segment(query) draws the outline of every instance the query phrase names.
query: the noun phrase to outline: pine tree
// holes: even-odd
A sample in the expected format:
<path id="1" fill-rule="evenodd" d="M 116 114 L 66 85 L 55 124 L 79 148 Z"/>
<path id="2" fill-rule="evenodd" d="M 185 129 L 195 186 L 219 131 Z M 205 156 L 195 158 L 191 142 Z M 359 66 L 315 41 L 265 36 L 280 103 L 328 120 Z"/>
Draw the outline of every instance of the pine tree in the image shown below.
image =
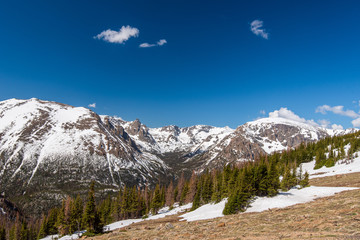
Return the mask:
<path id="1" fill-rule="evenodd" d="M 216 203 L 220 202 L 222 198 L 222 175 L 221 173 L 217 171 L 214 175 L 213 178 L 213 189 L 212 193 L 211 200 L 212 201 Z"/>
<path id="2" fill-rule="evenodd" d="M 65 200 L 62 201 L 62 206 L 60 210 L 58 215 L 57 216 L 57 220 L 56 225 L 58 229 L 58 233 L 61 235 L 63 235 L 67 234 L 65 223 Z"/>
<path id="3" fill-rule="evenodd" d="M 288 191 L 291 187 L 291 175 L 289 166 L 287 165 L 285 168 L 285 172 L 282 179 L 280 186 L 283 191 Z"/>
<path id="4" fill-rule="evenodd" d="M 47 222 L 46 217 L 44 214 L 41 221 L 40 229 L 38 234 L 37 239 L 40 239 L 46 237 L 48 235 Z"/>
<path id="5" fill-rule="evenodd" d="M 306 171 L 304 175 L 304 178 L 299 182 L 301 183 L 299 183 L 302 188 L 308 187 L 309 185 L 309 175 L 307 171 Z"/>
<path id="6" fill-rule="evenodd" d="M 198 208 L 199 206 L 200 208 L 201 203 L 200 205 L 201 189 L 201 182 L 199 181 L 198 183 L 197 190 L 195 194 L 194 199 L 192 205 L 191 211 L 192 211 Z"/>
<path id="7" fill-rule="evenodd" d="M 189 183 L 187 182 L 186 181 L 181 192 L 180 201 L 180 205 L 183 205 L 185 202 L 185 200 L 188 194 L 189 190 Z"/>
<path id="8" fill-rule="evenodd" d="M 267 195 L 271 197 L 276 195 L 280 186 L 279 175 L 277 168 L 277 166 L 275 160 L 274 160 L 269 163 L 268 177 L 268 184 Z"/>
<path id="9" fill-rule="evenodd" d="M 58 208 L 54 208 L 49 211 L 49 215 L 48 215 L 46 224 L 47 234 L 52 235 L 57 233 L 57 228 L 56 224 L 58 216 L 57 218 L 57 216 L 59 212 L 59 210 Z"/>
<path id="10" fill-rule="evenodd" d="M 20 229 L 21 231 L 20 223 L 21 225 L 20 219 L 20 215 L 18 212 L 16 218 L 15 222 L 11 228 L 9 234 L 9 239 L 12 240 L 18 240 L 20 237 Z"/>
<path id="11" fill-rule="evenodd" d="M 80 231 L 81 229 L 82 216 L 83 210 L 83 204 L 82 200 L 78 194 L 73 205 L 72 212 L 71 214 L 73 223 L 72 225 L 75 227 L 75 231 Z"/>
<path id="12" fill-rule="evenodd" d="M 249 200 L 251 195 L 247 192 L 244 191 L 241 186 L 239 187 L 238 187 L 236 191 L 230 195 L 230 196 L 227 203 L 225 205 L 223 212 L 224 215 L 234 214 L 236 213 L 245 211 L 245 210 L 248 205 Z"/>
<path id="13" fill-rule="evenodd" d="M 155 188 L 153 197 L 151 203 L 151 210 L 153 215 L 157 214 L 158 210 L 160 209 L 162 200 L 161 201 L 160 187 L 158 183 Z"/>
<path id="14" fill-rule="evenodd" d="M 15 224 L 14 223 L 10 229 L 9 234 L 9 240 L 16 240 L 18 239 L 17 234 L 17 229 Z"/>
<path id="15" fill-rule="evenodd" d="M 90 190 L 89 190 L 87 202 L 84 210 L 83 219 L 84 227 L 86 228 L 87 232 L 89 235 L 101 232 L 103 230 L 99 227 L 101 226 L 100 218 L 96 210 L 95 197 L 95 192 L 94 187 L 95 183 L 93 181 L 90 185 Z"/>
<path id="16" fill-rule="evenodd" d="M 20 235 L 19 240 L 28 240 L 29 233 L 28 230 L 26 221 L 23 221 L 22 224 L 20 232 Z"/>

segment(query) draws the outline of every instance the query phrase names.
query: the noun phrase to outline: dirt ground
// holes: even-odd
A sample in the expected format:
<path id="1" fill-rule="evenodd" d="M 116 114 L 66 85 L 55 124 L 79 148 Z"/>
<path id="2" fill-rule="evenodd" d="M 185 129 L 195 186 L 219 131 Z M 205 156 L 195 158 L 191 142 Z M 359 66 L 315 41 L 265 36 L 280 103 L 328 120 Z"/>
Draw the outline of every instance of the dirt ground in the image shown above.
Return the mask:
<path id="1" fill-rule="evenodd" d="M 334 196 L 318 199 L 309 203 L 301 204 L 281 209 L 275 209 L 266 211 L 259 213 L 245 213 L 227 216 L 221 218 L 192 222 L 179 221 L 178 216 L 172 216 L 161 219 L 137 223 L 123 229 L 116 230 L 110 233 L 88 239 L 100 240 L 107 239 L 113 240 L 118 239 L 170 239 L 265 239 L 360 239 L 360 190 L 353 190 L 335 194 Z M 310 183 L 315 186 L 335 186 L 360 187 L 360 173 L 353 173 L 351 174 L 312 179 Z"/>

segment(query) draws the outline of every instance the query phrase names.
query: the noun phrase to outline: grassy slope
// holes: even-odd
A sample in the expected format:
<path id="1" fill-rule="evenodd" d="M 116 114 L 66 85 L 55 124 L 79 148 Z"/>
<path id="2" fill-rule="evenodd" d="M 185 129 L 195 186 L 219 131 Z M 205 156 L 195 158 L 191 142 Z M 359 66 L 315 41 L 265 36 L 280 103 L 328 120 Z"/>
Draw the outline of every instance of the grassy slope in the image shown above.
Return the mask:
<path id="1" fill-rule="evenodd" d="M 306 204 L 300 204 L 282 209 L 276 209 L 267 211 L 260 213 L 249 213 L 233 215 L 215 219 L 188 223 L 186 222 L 178 222 L 178 218 L 174 216 L 154 221 L 148 221 L 134 224 L 124 229 L 118 230 L 95 238 L 96 240 L 109 239 L 346 239 L 360 239 L 360 190 L 353 190 L 340 193 L 330 197 L 322 198 Z M 360 173 L 355 173 L 344 175 L 313 179 L 311 181 L 311 185 L 320 186 L 337 186 L 360 187 Z M 167 229 L 164 224 L 170 221 L 174 227 L 173 229 Z"/>

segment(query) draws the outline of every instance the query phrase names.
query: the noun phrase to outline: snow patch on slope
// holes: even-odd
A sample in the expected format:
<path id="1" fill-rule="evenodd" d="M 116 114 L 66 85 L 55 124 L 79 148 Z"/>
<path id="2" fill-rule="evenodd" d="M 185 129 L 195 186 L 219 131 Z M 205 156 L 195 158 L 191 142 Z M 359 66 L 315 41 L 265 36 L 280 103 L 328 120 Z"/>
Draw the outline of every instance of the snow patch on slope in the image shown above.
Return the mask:
<path id="1" fill-rule="evenodd" d="M 333 176 L 341 174 L 345 174 L 357 172 L 360 172 L 360 157 L 357 157 L 352 160 L 340 160 L 336 162 L 335 166 L 327 168 L 328 167 L 323 166 L 322 168 L 314 170 L 315 164 L 315 160 L 312 161 L 307 163 L 303 163 L 301 164 L 302 170 L 303 173 L 308 172 L 309 174 L 309 178 L 315 178 L 322 177 Z M 360 152 L 357 152 L 358 155 L 360 155 Z"/>

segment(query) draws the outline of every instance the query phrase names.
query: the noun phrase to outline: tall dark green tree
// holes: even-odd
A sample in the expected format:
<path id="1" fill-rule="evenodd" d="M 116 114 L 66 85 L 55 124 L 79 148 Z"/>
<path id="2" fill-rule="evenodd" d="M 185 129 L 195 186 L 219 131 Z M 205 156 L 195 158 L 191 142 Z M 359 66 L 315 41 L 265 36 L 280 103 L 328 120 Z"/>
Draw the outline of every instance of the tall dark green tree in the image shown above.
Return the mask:
<path id="1" fill-rule="evenodd" d="M 153 197 L 151 203 L 151 208 L 152 214 L 157 214 L 158 211 L 162 205 L 161 206 L 162 201 L 161 197 L 160 188 L 159 184 L 157 184 L 154 191 Z"/>
<path id="2" fill-rule="evenodd" d="M 98 233 L 102 232 L 102 226 L 100 220 L 99 214 L 97 213 L 95 199 L 95 191 L 94 186 L 95 188 L 95 184 L 93 181 L 90 185 L 87 202 L 84 211 L 83 218 L 83 222 L 85 229 L 86 227 L 87 233 L 89 235 Z"/>

